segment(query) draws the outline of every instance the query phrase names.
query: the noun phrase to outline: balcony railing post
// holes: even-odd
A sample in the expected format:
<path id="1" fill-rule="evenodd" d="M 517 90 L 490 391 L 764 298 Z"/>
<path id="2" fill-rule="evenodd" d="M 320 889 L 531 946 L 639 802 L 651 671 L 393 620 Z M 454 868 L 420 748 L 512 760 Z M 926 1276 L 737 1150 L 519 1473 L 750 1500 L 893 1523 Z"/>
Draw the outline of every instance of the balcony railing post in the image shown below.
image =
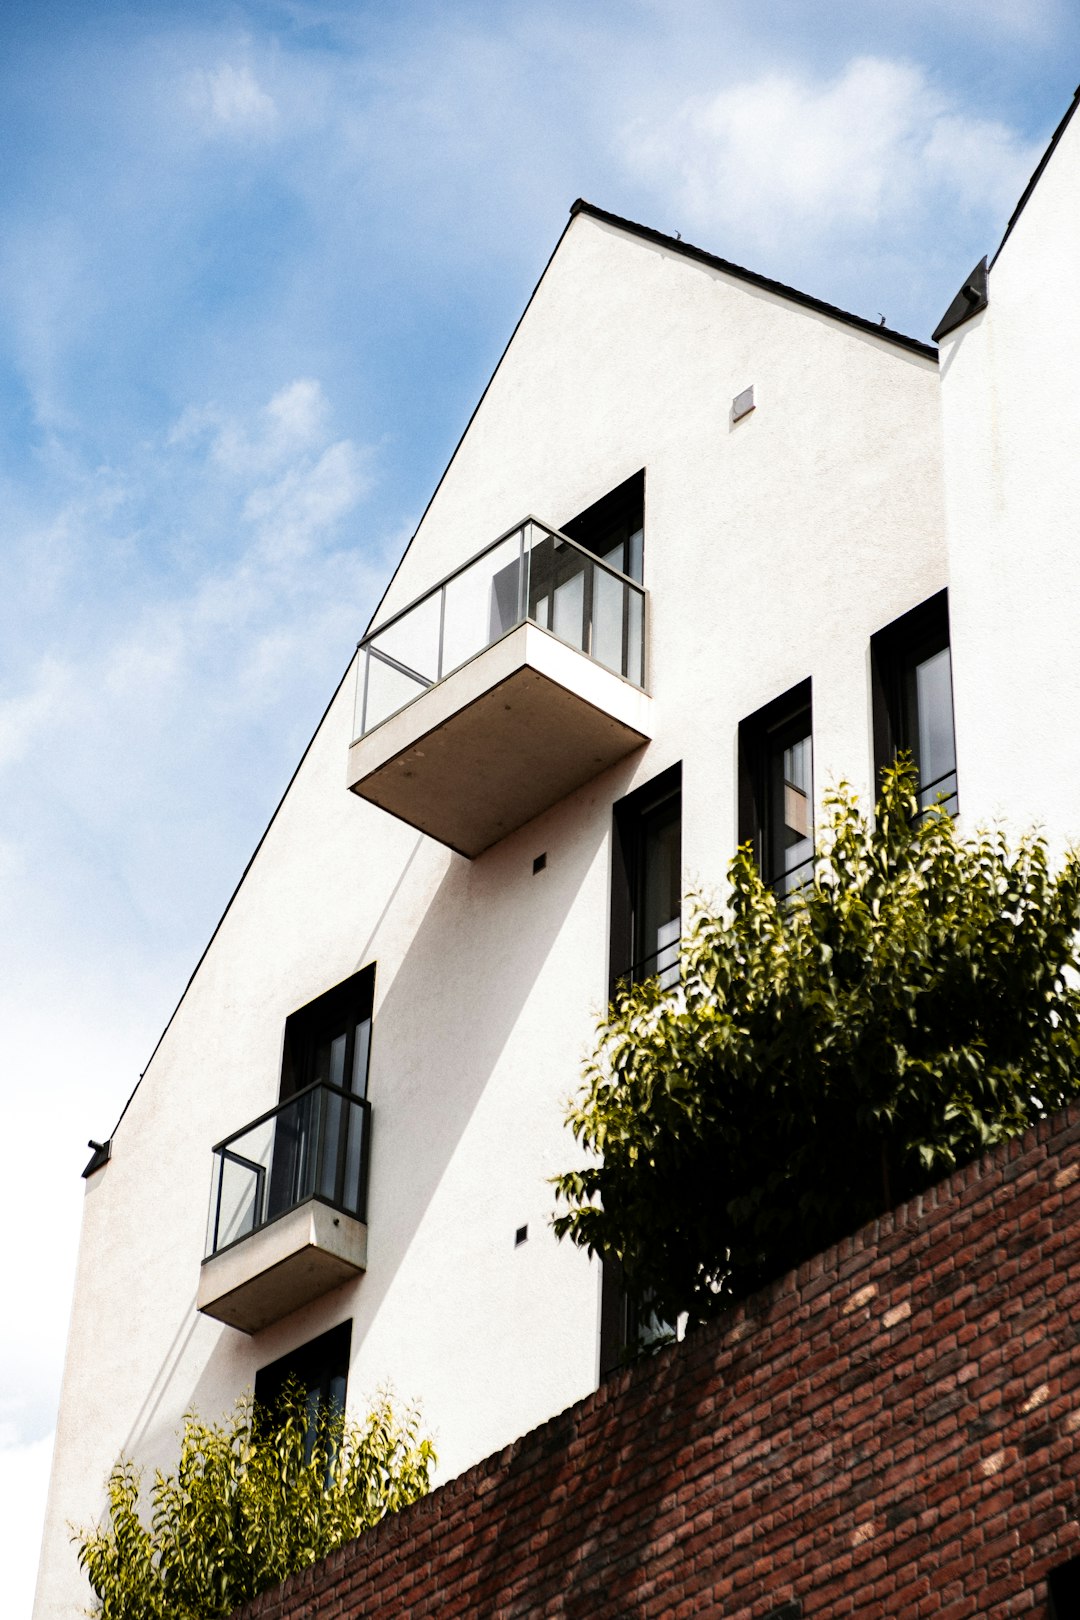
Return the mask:
<path id="1" fill-rule="evenodd" d="M 441 681 L 443 672 L 446 595 L 446 588 L 445 583 L 440 589 L 439 622 L 437 660 L 437 670 L 436 679 Z"/>
<path id="2" fill-rule="evenodd" d="M 526 522 L 521 525 L 520 534 L 519 559 L 518 623 L 527 621 L 530 596 L 532 537 L 533 524 Z"/>

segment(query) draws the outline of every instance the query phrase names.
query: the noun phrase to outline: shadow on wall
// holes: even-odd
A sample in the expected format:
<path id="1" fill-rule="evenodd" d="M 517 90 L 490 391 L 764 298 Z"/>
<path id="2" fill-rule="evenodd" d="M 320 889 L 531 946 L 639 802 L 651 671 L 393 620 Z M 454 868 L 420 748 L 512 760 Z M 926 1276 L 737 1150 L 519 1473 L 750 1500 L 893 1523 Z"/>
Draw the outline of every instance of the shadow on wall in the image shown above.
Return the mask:
<path id="1" fill-rule="evenodd" d="M 622 792 L 632 768 L 623 764 L 474 861 L 453 858 L 377 1011 L 371 1087 L 373 1130 L 369 1208 L 372 1238 L 371 1266 L 359 1287 L 356 1300 L 358 1340 L 373 1321 L 418 1231 L 545 966 L 554 950 L 609 831 L 611 798 Z M 595 983 L 598 1004 L 606 986 L 606 928 L 596 929 L 596 961 L 574 963 L 576 985 Z M 555 843 L 559 852 L 539 877 L 533 875 L 533 856 Z M 405 1054 L 395 1073 L 382 1065 L 379 1053 Z M 577 1073 L 560 1074 L 559 1096 L 573 1091 Z M 557 1021 L 564 1008 L 553 985 L 551 1019 Z M 543 1074 L 547 1054 L 540 1049 L 529 1066 Z M 406 1166 L 407 1186 L 397 1180 Z"/>
<path id="2" fill-rule="evenodd" d="M 223 1387 L 240 1394 L 254 1381 L 251 1369 L 352 1314 L 354 1354 L 377 1316 L 550 955 L 608 835 L 612 800 L 625 792 L 637 760 L 623 762 L 474 861 L 451 856 L 384 997 L 377 1002 L 369 1089 L 373 1118 L 369 1195 L 369 1268 L 363 1277 L 327 1295 L 299 1321 L 286 1318 L 252 1340 L 224 1327 L 184 1402 L 206 1416 L 217 1416 Z M 574 963 L 575 985 L 595 984 L 596 1012 L 606 990 L 606 925 L 596 927 L 596 961 Z M 381 926 L 418 854 L 413 844 L 377 925 L 358 943 L 357 970 L 379 954 Z M 182 1347 L 160 1371 L 154 1385 L 157 1398 L 180 1369 Z M 533 876 L 533 856 L 556 845 L 557 852 L 540 877 Z M 574 1090 L 577 1071 L 560 1075 L 559 1097 Z M 153 1428 L 154 1411 L 143 1408 L 141 1434 Z M 552 1019 L 558 1019 L 563 1005 L 553 990 Z M 542 1073 L 546 1055 L 541 1049 L 534 1060 Z"/>

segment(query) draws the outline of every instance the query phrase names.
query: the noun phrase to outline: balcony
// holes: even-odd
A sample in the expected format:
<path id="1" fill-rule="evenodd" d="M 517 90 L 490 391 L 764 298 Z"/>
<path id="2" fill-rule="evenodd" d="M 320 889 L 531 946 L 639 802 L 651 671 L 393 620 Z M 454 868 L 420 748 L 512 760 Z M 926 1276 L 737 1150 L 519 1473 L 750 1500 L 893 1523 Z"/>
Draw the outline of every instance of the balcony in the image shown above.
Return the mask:
<path id="1" fill-rule="evenodd" d="M 559 532 L 529 517 L 368 637 L 359 647 L 354 738 L 350 751 L 348 784 L 353 791 L 471 859 L 648 741 L 651 734 L 650 701 L 645 692 L 647 633 L 646 594 L 639 583 Z"/>
<path id="2" fill-rule="evenodd" d="M 367 1234 L 365 1205 L 370 1133 L 370 1106 L 365 1099 L 324 1082 L 303 1090 L 213 1148 L 213 1173 L 206 1248 L 197 1300 L 198 1310 L 247 1333 L 252 1334 L 363 1272 L 366 1265 Z"/>

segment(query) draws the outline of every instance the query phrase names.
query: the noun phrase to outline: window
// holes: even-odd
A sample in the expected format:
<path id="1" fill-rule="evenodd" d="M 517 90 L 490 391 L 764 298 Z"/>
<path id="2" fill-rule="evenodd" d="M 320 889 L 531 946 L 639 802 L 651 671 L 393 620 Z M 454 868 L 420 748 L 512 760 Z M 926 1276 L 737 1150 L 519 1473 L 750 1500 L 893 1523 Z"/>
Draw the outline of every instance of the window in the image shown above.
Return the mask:
<path id="1" fill-rule="evenodd" d="M 812 877 L 814 850 L 812 716 L 811 681 L 805 681 L 739 724 L 739 842 L 750 842 L 762 877 L 779 895 L 788 895 Z"/>
<path id="2" fill-rule="evenodd" d="M 1080 1557 L 1075 1557 L 1051 1571 L 1048 1580 L 1049 1620 L 1075 1620 L 1080 1614 Z"/>
<path id="3" fill-rule="evenodd" d="M 280 1100 L 284 1101 L 299 1091 L 315 1083 L 328 1083 L 361 1097 L 366 1097 L 374 984 L 374 968 L 369 966 L 289 1016 L 286 1022 Z"/>
<path id="4" fill-rule="evenodd" d="M 362 1220 L 365 1216 L 368 1145 L 366 1098 L 375 967 L 368 967 L 289 1016 L 286 1020 L 280 1095 L 278 1110 L 266 1194 L 266 1220 L 286 1212 L 313 1195 Z"/>
<path id="5" fill-rule="evenodd" d="M 949 813 L 957 814 L 958 803 L 947 591 L 941 592 L 872 637 L 871 648 L 875 766 L 877 778 L 902 749 L 911 751 L 919 774 L 918 802 L 921 811 L 940 799 Z"/>
<path id="6" fill-rule="evenodd" d="M 563 526 L 562 531 L 611 566 L 641 584 L 643 577 L 644 472 L 641 471 Z"/>
<path id="7" fill-rule="evenodd" d="M 676 765 L 617 803 L 614 807 L 610 971 L 612 994 L 620 983 L 636 983 L 657 975 L 664 986 L 677 978 L 682 896 L 681 849 L 681 765 Z M 602 1261 L 600 1343 L 600 1370 L 603 1377 L 620 1365 L 629 1353 L 669 1333 L 669 1326 L 632 1302 L 624 1290 L 621 1265 L 613 1258 Z"/>
<path id="8" fill-rule="evenodd" d="M 618 803 L 614 808 L 610 972 L 612 992 L 619 982 L 635 983 L 656 975 L 664 985 L 673 982 L 677 974 L 682 892 L 681 855 L 681 765 L 676 765 Z"/>
<path id="9" fill-rule="evenodd" d="M 562 532 L 577 544 L 569 546 L 555 535 L 533 546 L 530 557 L 528 617 L 563 640 L 587 652 L 593 659 L 637 685 L 644 685 L 644 598 L 621 575 L 641 583 L 643 562 L 644 473 L 639 473 L 563 526 Z M 585 552 L 597 557 L 606 567 L 594 567 Z"/>
<path id="10" fill-rule="evenodd" d="M 622 1265 L 617 1259 L 610 1257 L 602 1260 L 601 1282 L 600 1377 L 605 1377 L 623 1365 L 636 1354 L 672 1340 L 676 1330 L 645 1305 L 641 1307 L 629 1298 L 624 1286 Z"/>
<path id="11" fill-rule="evenodd" d="M 258 1370 L 254 1390 L 256 1418 L 273 1422 L 286 1388 L 291 1383 L 297 1388 L 306 1408 L 309 1433 L 314 1439 L 314 1426 L 320 1410 L 337 1414 L 344 1413 L 351 1344 L 351 1321 L 347 1321 Z"/>

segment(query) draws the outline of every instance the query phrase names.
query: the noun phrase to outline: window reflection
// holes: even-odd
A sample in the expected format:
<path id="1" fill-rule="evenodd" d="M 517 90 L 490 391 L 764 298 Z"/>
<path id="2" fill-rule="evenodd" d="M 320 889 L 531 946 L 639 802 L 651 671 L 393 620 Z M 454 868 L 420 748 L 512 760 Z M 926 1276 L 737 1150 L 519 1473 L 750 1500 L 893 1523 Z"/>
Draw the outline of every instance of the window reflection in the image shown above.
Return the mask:
<path id="1" fill-rule="evenodd" d="M 951 815 L 958 812 L 958 796 L 947 592 L 941 592 L 874 636 L 871 643 L 874 696 L 875 763 L 879 774 L 902 751 L 910 751 L 918 772 L 918 802 L 920 813 L 939 801 Z"/>
<path id="2" fill-rule="evenodd" d="M 810 682 L 804 682 L 739 725 L 740 801 L 740 842 L 751 842 L 762 878 L 782 896 L 791 893 L 812 878 L 814 851 L 813 782 Z"/>

